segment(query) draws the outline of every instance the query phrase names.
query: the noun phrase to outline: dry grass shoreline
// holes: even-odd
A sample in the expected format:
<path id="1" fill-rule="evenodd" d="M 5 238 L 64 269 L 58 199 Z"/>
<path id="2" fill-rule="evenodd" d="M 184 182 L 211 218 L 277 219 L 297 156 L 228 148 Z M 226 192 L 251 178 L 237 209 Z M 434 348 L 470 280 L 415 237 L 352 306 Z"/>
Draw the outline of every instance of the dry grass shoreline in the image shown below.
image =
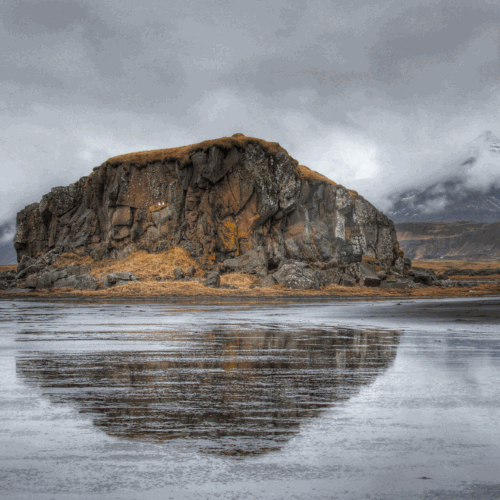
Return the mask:
<path id="1" fill-rule="evenodd" d="M 131 271 L 142 280 L 111 288 L 92 291 L 77 291 L 69 289 L 54 289 L 14 292 L 0 292 L 0 299 L 90 300 L 94 301 L 119 300 L 142 300 L 167 301 L 184 299 L 203 301 L 231 300 L 242 301 L 276 301 L 306 299 L 310 300 L 375 299 L 427 298 L 483 297 L 500 295 L 500 276 L 488 276 L 487 280 L 469 287 L 458 286 L 446 288 L 440 287 L 428 287 L 411 290 L 387 289 L 364 287 L 345 287 L 337 285 L 331 285 L 320 290 L 293 290 L 280 285 L 268 288 L 259 288 L 257 278 L 242 274 L 228 274 L 221 276 L 221 285 L 234 285 L 235 289 L 222 288 L 216 289 L 206 287 L 200 281 L 174 281 L 170 279 L 176 267 L 186 268 L 196 264 L 185 250 L 177 248 L 166 254 L 148 254 L 144 252 L 138 252 L 121 261 L 110 261 L 92 262 L 88 257 L 84 258 L 73 255 L 64 255 L 55 265 L 59 267 L 70 264 L 90 264 L 89 273 L 97 279 L 106 274 L 118 271 Z M 415 261 L 414 266 L 433 270 L 437 273 L 441 273 L 451 268 L 486 269 L 500 268 L 500 262 Z M 451 281 L 463 279 L 471 282 L 485 279 L 484 277 L 454 276 Z M 17 266 L 0 266 L 0 271 L 15 270 Z"/>

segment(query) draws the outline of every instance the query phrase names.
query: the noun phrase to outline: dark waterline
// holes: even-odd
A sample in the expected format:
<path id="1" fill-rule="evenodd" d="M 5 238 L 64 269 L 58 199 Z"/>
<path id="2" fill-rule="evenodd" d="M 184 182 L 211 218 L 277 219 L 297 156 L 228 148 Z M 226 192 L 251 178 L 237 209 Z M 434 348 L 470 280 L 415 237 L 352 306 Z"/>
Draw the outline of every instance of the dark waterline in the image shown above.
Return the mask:
<path id="1" fill-rule="evenodd" d="M 337 498 L 449 498 L 500 498 L 500 485 L 496 475 L 500 464 L 500 328 L 500 303 L 497 299 L 467 300 L 289 304 L 266 306 L 245 305 L 141 304 L 85 305 L 27 302 L 0 302 L 1 347 L 0 438 L 0 488 L 5 498 L 212 498 Z"/>

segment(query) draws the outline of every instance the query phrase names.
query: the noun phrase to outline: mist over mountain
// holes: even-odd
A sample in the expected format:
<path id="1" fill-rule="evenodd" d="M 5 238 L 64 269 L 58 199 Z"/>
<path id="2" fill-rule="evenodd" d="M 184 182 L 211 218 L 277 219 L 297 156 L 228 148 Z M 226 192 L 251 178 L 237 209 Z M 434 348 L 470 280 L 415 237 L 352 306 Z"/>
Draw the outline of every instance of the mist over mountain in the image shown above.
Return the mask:
<path id="1" fill-rule="evenodd" d="M 391 197 L 392 205 L 385 213 L 396 223 L 413 222 L 463 221 L 492 222 L 500 221 L 500 141 L 491 131 L 482 134 L 459 151 L 443 165 L 441 177 L 419 187 L 403 191 Z"/>
<path id="2" fill-rule="evenodd" d="M 8 221 L 0 225 L 0 265 L 16 264 L 17 260 L 15 249 L 13 243 L 13 239 L 15 232 L 15 221 Z"/>

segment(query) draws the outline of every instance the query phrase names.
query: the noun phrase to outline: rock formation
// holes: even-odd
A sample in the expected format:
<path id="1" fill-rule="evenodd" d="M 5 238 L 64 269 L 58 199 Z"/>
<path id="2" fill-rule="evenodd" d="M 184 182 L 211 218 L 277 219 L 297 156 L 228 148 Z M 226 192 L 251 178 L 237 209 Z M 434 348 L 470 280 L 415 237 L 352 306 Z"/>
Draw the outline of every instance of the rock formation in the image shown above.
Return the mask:
<path id="1" fill-rule="evenodd" d="M 299 164 L 278 144 L 236 134 L 235 135 L 184 147 L 128 154 L 109 159 L 90 174 L 69 186 L 53 188 L 40 202 L 28 206 L 17 215 L 17 231 L 14 242 L 19 262 L 24 255 L 33 258 L 57 247 L 60 251 L 92 256 L 94 260 L 122 258 L 138 250 L 161 252 L 178 245 L 188 250 L 203 268 L 212 269 L 220 263 L 234 270 L 254 271 L 263 277 L 288 260 L 339 266 L 360 262 L 365 255 L 384 269 L 395 268 L 402 272 L 403 261 L 393 223 L 360 195 Z"/>

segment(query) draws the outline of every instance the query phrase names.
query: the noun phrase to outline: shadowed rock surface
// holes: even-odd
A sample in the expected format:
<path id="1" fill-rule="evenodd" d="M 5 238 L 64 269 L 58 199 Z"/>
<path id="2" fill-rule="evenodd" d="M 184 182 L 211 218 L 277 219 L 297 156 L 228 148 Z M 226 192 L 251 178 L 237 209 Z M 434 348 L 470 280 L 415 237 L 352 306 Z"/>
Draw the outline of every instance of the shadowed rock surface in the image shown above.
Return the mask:
<path id="1" fill-rule="evenodd" d="M 25 255 L 33 258 L 54 248 L 89 256 L 96 260 L 123 258 L 141 249 L 151 252 L 161 252 L 178 245 L 186 249 L 206 270 L 224 262 L 235 270 L 240 269 L 265 277 L 268 269 L 276 269 L 284 261 L 332 262 L 341 265 L 360 262 L 364 255 L 377 260 L 380 268 L 403 267 L 393 223 L 360 195 L 299 164 L 279 145 L 239 134 L 184 147 L 128 154 L 109 159 L 90 174 L 69 186 L 53 188 L 40 202 L 28 206 L 18 214 L 16 235 L 14 241 L 19 262 Z M 254 255 L 241 259 L 248 251 L 254 251 Z"/>

